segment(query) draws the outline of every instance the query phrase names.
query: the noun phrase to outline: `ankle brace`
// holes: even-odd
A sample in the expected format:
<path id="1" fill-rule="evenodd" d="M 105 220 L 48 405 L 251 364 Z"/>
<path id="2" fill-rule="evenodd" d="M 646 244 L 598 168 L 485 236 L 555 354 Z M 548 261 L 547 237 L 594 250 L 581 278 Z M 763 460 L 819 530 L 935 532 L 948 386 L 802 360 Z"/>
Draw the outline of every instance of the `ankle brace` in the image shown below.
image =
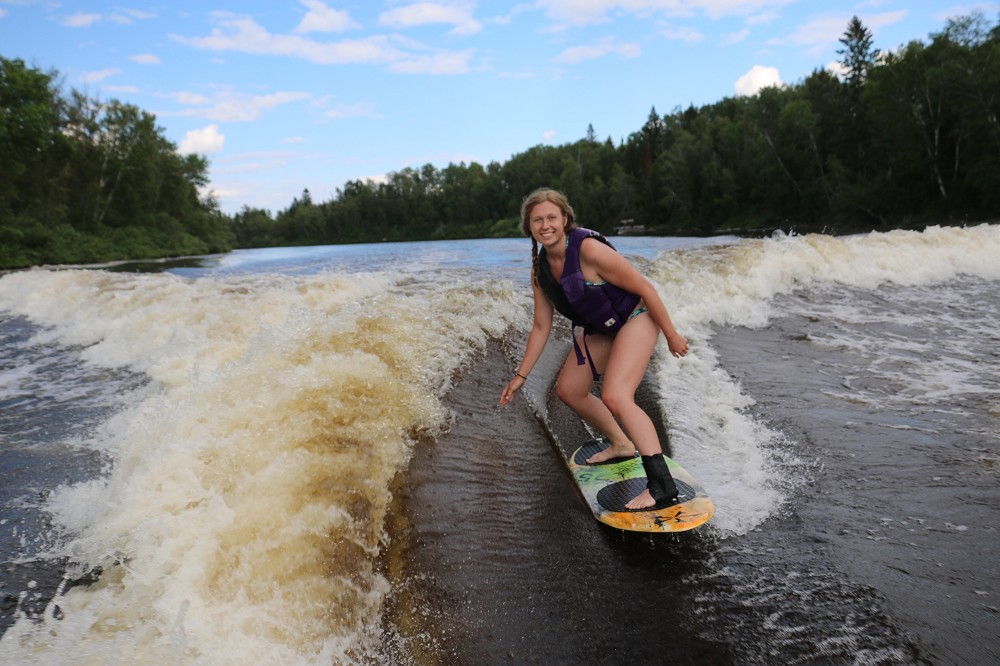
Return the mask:
<path id="1" fill-rule="evenodd" d="M 657 504 L 676 498 L 679 492 L 670 473 L 666 462 L 661 454 L 649 456 L 642 455 L 642 462 L 647 478 L 647 487 Z"/>

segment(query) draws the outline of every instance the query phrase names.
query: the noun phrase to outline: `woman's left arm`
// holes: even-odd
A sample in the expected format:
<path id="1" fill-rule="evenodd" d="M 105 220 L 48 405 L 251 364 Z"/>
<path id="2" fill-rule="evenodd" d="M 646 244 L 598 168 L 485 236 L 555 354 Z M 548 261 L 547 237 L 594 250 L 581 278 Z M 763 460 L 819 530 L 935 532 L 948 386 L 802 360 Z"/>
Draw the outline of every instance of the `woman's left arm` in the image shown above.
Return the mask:
<path id="1" fill-rule="evenodd" d="M 675 329 L 666 307 L 652 283 L 644 276 L 623 256 L 615 250 L 595 239 L 585 239 L 581 246 L 581 261 L 584 268 L 589 267 L 595 271 L 600 279 L 641 297 L 654 321 L 665 335 L 671 353 L 676 356 L 684 356 L 688 350 L 688 341 Z"/>

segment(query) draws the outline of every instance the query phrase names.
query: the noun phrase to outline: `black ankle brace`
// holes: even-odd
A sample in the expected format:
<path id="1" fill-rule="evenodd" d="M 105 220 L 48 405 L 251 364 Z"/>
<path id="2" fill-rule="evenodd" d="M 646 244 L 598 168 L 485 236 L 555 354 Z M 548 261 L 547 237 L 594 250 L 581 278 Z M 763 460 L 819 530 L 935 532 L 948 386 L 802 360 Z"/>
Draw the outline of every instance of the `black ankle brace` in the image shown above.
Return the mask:
<path id="1" fill-rule="evenodd" d="M 647 487 L 657 504 L 676 498 L 679 492 L 670 473 L 666 462 L 661 454 L 649 456 L 642 456 L 642 462 L 647 478 Z"/>

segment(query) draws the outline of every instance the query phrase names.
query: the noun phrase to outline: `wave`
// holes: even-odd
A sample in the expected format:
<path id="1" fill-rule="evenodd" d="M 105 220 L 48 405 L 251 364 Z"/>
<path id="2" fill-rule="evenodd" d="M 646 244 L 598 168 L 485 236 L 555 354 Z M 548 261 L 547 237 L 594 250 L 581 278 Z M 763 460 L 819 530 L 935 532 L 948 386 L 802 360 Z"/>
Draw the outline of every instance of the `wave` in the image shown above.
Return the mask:
<path id="1" fill-rule="evenodd" d="M 796 489 L 809 479 L 808 463 L 789 456 L 783 434 L 752 415 L 753 400 L 721 366 L 711 341 L 718 327 L 765 328 L 773 315 L 776 298 L 796 292 L 836 284 L 869 291 L 896 285 L 913 286 L 945 283 L 966 277 L 989 280 L 1000 280 L 1000 226 L 984 224 L 972 227 L 931 227 L 922 232 L 898 231 L 841 237 L 812 234 L 803 236 L 778 234 L 770 238 L 661 254 L 645 270 L 670 308 L 675 325 L 692 341 L 692 351 L 680 362 L 664 352 L 653 365 L 652 373 L 662 395 L 662 409 L 667 414 L 673 455 L 709 488 L 718 509 L 711 526 L 723 535 L 745 534 L 778 511 Z"/>
<path id="2" fill-rule="evenodd" d="M 192 279 L 170 274 L 134 274 L 87 270 L 31 270 L 0 277 L 0 310 L 28 318 L 37 328 L 33 343 L 75 347 L 88 365 L 138 371 L 149 378 L 148 386 L 114 396 L 118 409 L 85 443 L 114 463 L 101 478 L 55 489 L 45 506 L 66 538 L 44 556 L 70 560 L 69 578 L 102 572 L 94 585 L 70 587 L 57 601 L 63 619 L 57 624 L 20 621 L 0 638 L 3 651 L 18 660 L 131 661 L 350 663 L 379 653 L 381 608 L 392 591 L 376 569 L 393 477 L 406 467 L 416 443 L 439 436 L 454 419 L 443 400 L 474 353 L 528 328 L 530 300 L 522 264 L 506 277 L 479 278 L 448 263 L 447 270 L 430 267 L 416 278 L 391 272 L 210 275 Z M 673 455 L 711 490 L 718 510 L 710 529 L 723 538 L 747 533 L 778 512 L 809 471 L 782 446 L 783 434 L 753 415 L 753 401 L 721 366 L 711 341 L 719 327 L 766 327 L 777 298 L 797 291 L 836 283 L 870 291 L 893 285 L 943 284 L 967 276 L 1000 280 L 1000 226 L 982 225 L 845 237 L 785 236 L 666 251 L 640 262 L 693 347 L 684 360 L 658 353 L 649 373 L 667 419 Z"/>
<path id="3" fill-rule="evenodd" d="M 450 419 L 440 400 L 467 356 L 524 318 L 505 287 L 459 284 L 417 294 L 382 274 L 321 275 L 294 279 L 277 276 L 188 280 L 165 274 L 139 275 L 90 271 L 27 271 L 0 280 L 0 304 L 42 327 L 34 341 L 80 346 L 88 363 L 141 370 L 153 380 L 149 389 L 121 397 L 121 408 L 88 443 L 114 461 L 108 475 L 53 491 L 46 508 L 68 537 L 49 557 L 65 557 L 74 563 L 70 578 L 102 570 L 96 585 L 72 587 L 58 601 L 64 620 L 43 630 L 21 621 L 3 636 L 4 651 L 17 657 L 153 663 L 186 658 L 213 663 L 329 663 L 365 655 L 379 640 L 379 608 L 389 589 L 374 567 L 394 475 L 406 465 L 414 442 L 445 429 Z"/>

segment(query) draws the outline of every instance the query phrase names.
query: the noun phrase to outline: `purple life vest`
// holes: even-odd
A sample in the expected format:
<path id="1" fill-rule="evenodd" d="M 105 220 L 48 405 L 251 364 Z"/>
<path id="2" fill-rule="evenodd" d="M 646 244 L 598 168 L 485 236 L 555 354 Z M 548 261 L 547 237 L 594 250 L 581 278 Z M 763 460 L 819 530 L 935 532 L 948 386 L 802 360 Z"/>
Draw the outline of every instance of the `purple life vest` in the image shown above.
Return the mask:
<path id="1" fill-rule="evenodd" d="M 568 232 L 564 269 L 560 280 L 556 281 L 549 266 L 544 248 L 539 253 L 538 281 L 540 287 L 558 311 L 572 321 L 574 344 L 578 365 L 589 360 L 595 381 L 599 378 L 588 350 L 586 360 L 576 340 L 575 329 L 578 325 L 584 329 L 584 346 L 586 347 L 585 335 L 595 333 L 613 335 L 624 325 L 641 300 L 639 296 L 608 283 L 596 285 L 586 283 L 580 263 L 580 251 L 583 239 L 594 238 L 614 249 L 613 245 L 598 232 L 579 227 Z"/>

